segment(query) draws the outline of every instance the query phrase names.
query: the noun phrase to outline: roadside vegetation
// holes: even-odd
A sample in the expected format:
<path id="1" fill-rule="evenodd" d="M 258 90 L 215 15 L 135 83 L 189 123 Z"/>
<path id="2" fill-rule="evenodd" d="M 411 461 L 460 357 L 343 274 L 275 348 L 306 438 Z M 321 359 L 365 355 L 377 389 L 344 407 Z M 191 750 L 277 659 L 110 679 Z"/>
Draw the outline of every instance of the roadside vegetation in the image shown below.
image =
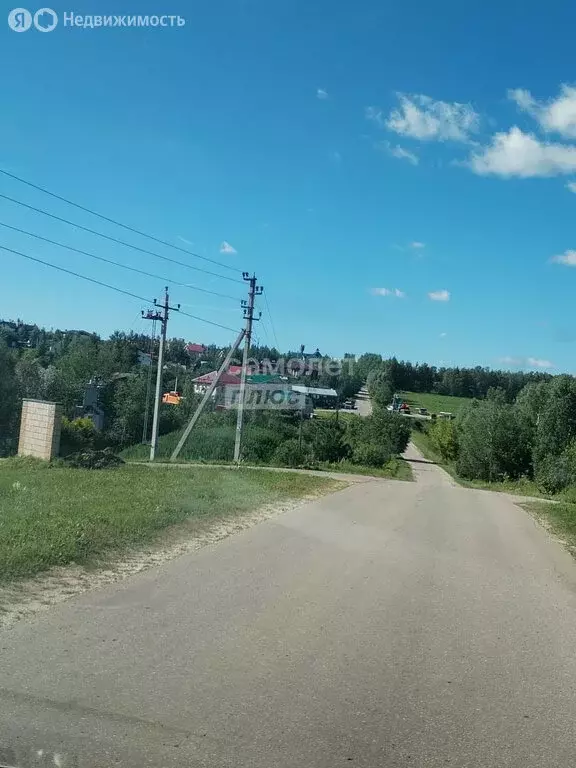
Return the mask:
<path id="1" fill-rule="evenodd" d="M 247 464 L 350 472 L 403 479 L 411 479 L 411 468 L 398 458 L 406 448 L 410 437 L 410 425 L 400 415 L 388 413 L 385 409 L 376 409 L 373 415 L 365 418 L 349 413 L 345 418 L 332 412 L 301 422 L 298 414 L 263 411 L 247 413 L 243 444 L 243 461 Z M 232 461 L 236 419 L 236 412 L 215 412 L 204 415 L 182 450 L 178 461 L 221 463 Z M 157 455 L 159 461 L 169 459 L 181 435 L 180 431 L 163 436 L 160 440 Z M 126 461 L 148 461 L 148 446 L 138 445 L 127 449 L 121 454 Z"/>
<path id="2" fill-rule="evenodd" d="M 96 564 L 119 558 L 128 550 L 160 540 L 168 527 L 179 525 L 192 537 L 220 521 L 237 519 L 266 505 L 328 492 L 342 485 L 327 478 L 289 473 L 193 467 L 182 470 L 178 468 L 125 466 L 97 471 L 65 468 L 34 460 L 15 458 L 0 462 L 0 582 L 33 575 L 51 567 L 71 564 Z"/>
<path id="3" fill-rule="evenodd" d="M 569 376 L 558 376 L 546 382 L 528 384 L 511 403 L 507 401 L 505 393 L 499 389 L 490 390 L 485 400 L 472 402 L 460 410 L 455 420 L 414 424 L 413 440 L 428 457 L 443 463 L 457 478 L 474 487 L 494 488 L 532 495 L 560 496 L 573 493 L 576 486 L 576 379 Z"/>
<path id="4" fill-rule="evenodd" d="M 573 491 L 563 494 L 563 498 L 557 503 L 536 502 L 524 504 L 524 508 L 531 514 L 546 525 L 552 532 L 564 541 L 573 555 L 576 556 L 576 493 Z"/>

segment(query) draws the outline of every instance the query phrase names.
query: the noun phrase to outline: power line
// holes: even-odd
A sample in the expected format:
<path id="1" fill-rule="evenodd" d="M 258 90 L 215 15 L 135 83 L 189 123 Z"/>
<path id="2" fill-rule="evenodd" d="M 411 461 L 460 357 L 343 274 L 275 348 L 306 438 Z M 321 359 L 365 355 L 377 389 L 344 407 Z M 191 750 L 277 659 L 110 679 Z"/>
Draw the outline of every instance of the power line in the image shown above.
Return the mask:
<path id="1" fill-rule="evenodd" d="M 24 253 L 15 250 L 2 245 L 0 245 L 0 249 L 52 268 L 98 285 L 104 287 L 108 288 L 122 294 L 130 296 L 146 303 L 151 303 L 151 300 L 128 291 L 124 290 L 103 282 L 80 274 L 71 270 L 61 267 Z"/>
<path id="2" fill-rule="evenodd" d="M 240 300 L 236 297 L 224 294 L 170 279 L 127 265 L 85 251 L 57 241 L 52 240 L 36 234 L 5 223 L 0 220 L 0 226 L 4 227 L 59 247 L 69 250 L 105 263 L 125 269 L 129 271 L 176 285 L 220 297 L 230 299 L 236 301 Z"/>
<path id="3" fill-rule="evenodd" d="M 185 316 L 198 320 L 219 328 L 237 333 L 238 329 L 232 328 L 228 326 L 204 319 L 183 311 L 180 309 L 178 314 Z"/>
<path id="4" fill-rule="evenodd" d="M 241 270 L 237 268 L 200 255 L 189 250 L 175 245 L 169 242 L 139 230 L 116 220 L 103 215 L 93 210 L 54 193 L 40 186 L 26 180 L 16 175 L 0 169 L 0 173 L 4 175 L 74 207 L 131 232 L 147 238 L 158 243 L 182 252 L 202 260 L 232 271 L 240 272 Z"/>
<path id="5" fill-rule="evenodd" d="M 112 290 L 139 300 L 150 305 L 151 299 L 147 298 L 106 283 L 54 264 L 10 248 L 0 245 L 0 249 L 19 256 L 34 262 L 39 263 L 65 273 L 95 284 Z M 237 330 L 185 312 L 179 313 L 201 322 L 235 332 Z"/>
<path id="6" fill-rule="evenodd" d="M 263 291 L 264 298 L 272 330 L 276 346 L 276 348 L 280 353 L 280 349 L 273 320 L 268 301 L 267 296 L 267 292 Z"/>
<path id="7" fill-rule="evenodd" d="M 202 268 L 193 266 L 185 263 L 126 242 L 114 237 L 110 236 L 63 218 L 15 199 L 0 193 L 0 197 L 37 213 L 40 213 L 53 219 L 72 226 L 107 240 L 174 264 L 196 271 L 233 282 L 242 284 L 242 280 L 218 274 Z"/>

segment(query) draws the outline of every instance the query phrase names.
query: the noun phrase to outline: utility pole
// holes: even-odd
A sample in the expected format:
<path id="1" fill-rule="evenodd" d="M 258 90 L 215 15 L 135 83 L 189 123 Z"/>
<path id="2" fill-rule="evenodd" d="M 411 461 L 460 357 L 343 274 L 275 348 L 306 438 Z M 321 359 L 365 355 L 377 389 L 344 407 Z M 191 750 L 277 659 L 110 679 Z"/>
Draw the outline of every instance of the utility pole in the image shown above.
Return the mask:
<path id="1" fill-rule="evenodd" d="M 150 406 L 150 400 L 152 381 L 152 375 L 154 352 L 156 333 L 156 322 L 161 318 L 159 314 L 149 309 L 146 313 L 142 310 L 142 318 L 153 321 L 150 348 L 150 360 L 146 386 L 145 409 L 142 438 L 142 444 L 147 444 Z"/>
<path id="2" fill-rule="evenodd" d="M 237 418 L 234 453 L 234 460 L 237 464 L 240 461 L 245 399 L 247 369 L 252 333 L 252 327 L 254 320 L 258 320 L 261 315 L 257 318 L 254 317 L 254 305 L 255 297 L 262 294 L 264 288 L 257 285 L 256 275 L 250 277 L 248 272 L 243 272 L 243 278 L 249 285 L 248 301 L 243 300 L 242 304 L 244 308 L 244 317 L 246 321 L 244 340 L 244 346 L 240 388 Z"/>
<path id="3" fill-rule="evenodd" d="M 182 449 L 205 407 L 216 388 L 223 373 L 227 371 L 233 356 L 236 352 L 245 335 L 245 329 L 242 329 L 219 368 L 215 377 L 205 393 L 203 398 L 185 429 L 178 443 L 171 456 L 171 461 L 175 461 L 178 457 Z"/>
<path id="4" fill-rule="evenodd" d="M 161 398 L 162 379 L 164 355 L 167 331 L 167 324 L 170 310 L 178 311 L 180 308 L 180 303 L 175 307 L 169 306 L 169 300 L 168 287 L 165 286 L 164 303 L 159 305 L 155 298 L 154 305 L 159 307 L 160 311 L 155 313 L 149 312 L 145 317 L 148 319 L 159 320 L 161 324 L 161 329 L 159 349 L 154 405 L 152 431 L 150 450 L 150 462 L 154 461 L 155 457 L 158 440 L 159 422 L 159 413 Z"/>

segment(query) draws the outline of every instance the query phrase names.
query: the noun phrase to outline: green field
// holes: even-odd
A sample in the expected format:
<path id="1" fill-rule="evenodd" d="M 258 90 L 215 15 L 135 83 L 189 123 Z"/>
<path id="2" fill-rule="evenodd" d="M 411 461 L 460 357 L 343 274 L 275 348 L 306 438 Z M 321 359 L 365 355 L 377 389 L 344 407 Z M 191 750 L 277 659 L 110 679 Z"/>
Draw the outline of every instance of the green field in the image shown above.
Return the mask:
<path id="1" fill-rule="evenodd" d="M 471 402 L 471 398 L 449 396 L 430 393 L 403 392 L 402 395 L 413 410 L 420 407 L 427 408 L 430 413 L 449 412 L 455 415 L 464 407 Z"/>
<path id="2" fill-rule="evenodd" d="M 0 462 L 0 582 L 35 574 L 53 566 L 74 563 L 96 563 L 120 556 L 127 550 L 157 539 L 167 527 L 180 524 L 191 537 L 205 530 L 214 522 L 239 517 L 265 505 L 341 488 L 342 484 L 326 478 L 290 473 L 193 467 L 184 469 L 163 467 L 128 466 L 107 470 L 84 470 L 54 467 L 39 462 L 15 459 Z"/>

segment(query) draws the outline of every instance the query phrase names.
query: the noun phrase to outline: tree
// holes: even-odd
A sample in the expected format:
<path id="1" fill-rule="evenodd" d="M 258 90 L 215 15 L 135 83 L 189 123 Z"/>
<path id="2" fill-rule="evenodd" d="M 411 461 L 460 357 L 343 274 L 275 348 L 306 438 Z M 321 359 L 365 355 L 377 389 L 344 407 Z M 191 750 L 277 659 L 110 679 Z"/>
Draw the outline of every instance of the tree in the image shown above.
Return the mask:
<path id="1" fill-rule="evenodd" d="M 456 460 L 458 456 L 458 431 L 456 426 L 453 421 L 441 420 L 432 424 L 428 432 L 431 441 L 433 445 L 440 454 L 444 461 L 452 462 Z"/>
<path id="2" fill-rule="evenodd" d="M 457 422 L 458 434 L 458 449 L 457 470 L 463 477 L 493 481 L 509 478 L 517 478 L 531 472 L 531 445 L 528 431 L 517 410 L 509 404 L 499 402 L 497 398 L 483 401 L 475 401 L 459 415 Z"/>
<path id="3" fill-rule="evenodd" d="M 18 386 L 15 369 L 16 364 L 14 355 L 0 339 L 0 457 L 14 451 L 16 446 L 20 411 L 20 402 L 18 394 Z"/>
<path id="4" fill-rule="evenodd" d="M 345 439 L 345 427 L 340 423 L 332 419 L 322 419 L 318 418 L 309 423 L 307 431 L 307 436 L 311 444 L 314 456 L 318 461 L 333 462 L 337 462 L 346 457 L 349 453 L 349 447 Z"/>
<path id="5" fill-rule="evenodd" d="M 384 407 L 391 403 L 394 392 L 394 389 L 388 374 L 384 369 L 376 369 L 368 375 L 367 384 L 368 391 L 373 404 Z"/>
<path id="6" fill-rule="evenodd" d="M 543 462 L 546 456 L 559 456 L 576 436 L 576 380 L 569 376 L 563 375 L 554 378 L 548 385 L 548 392 L 542 399 L 541 408 L 537 425 L 534 452 L 535 467 L 538 471 L 538 465 Z"/>

